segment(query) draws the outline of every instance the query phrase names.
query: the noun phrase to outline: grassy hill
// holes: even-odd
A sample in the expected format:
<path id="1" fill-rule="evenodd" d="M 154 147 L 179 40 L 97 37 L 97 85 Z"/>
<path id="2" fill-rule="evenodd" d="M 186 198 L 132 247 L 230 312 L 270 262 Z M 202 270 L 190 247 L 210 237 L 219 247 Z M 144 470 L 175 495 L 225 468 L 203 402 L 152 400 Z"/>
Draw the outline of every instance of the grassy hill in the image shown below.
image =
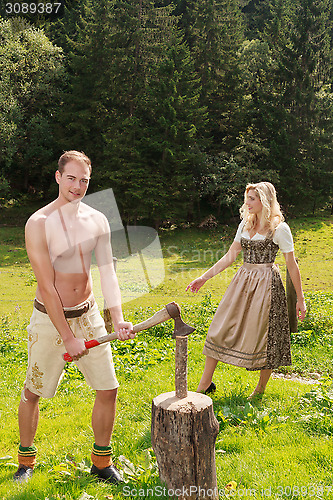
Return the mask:
<path id="1" fill-rule="evenodd" d="M 172 322 L 158 326 L 127 343 L 113 342 L 114 359 L 120 384 L 117 417 L 113 439 L 114 458 L 124 474 L 126 488 L 102 485 L 91 479 L 88 473 L 93 435 L 90 422 L 94 391 L 87 387 L 75 365 L 68 364 L 56 398 L 41 400 L 41 418 L 36 441 L 38 449 L 38 465 L 32 481 L 26 485 L 14 485 L 11 480 L 15 467 L 18 442 L 17 410 L 26 367 L 26 326 L 30 315 L 36 284 L 25 254 L 22 227 L 0 227 L 0 314 L 2 331 L 0 343 L 0 416 L 2 424 L 0 431 L 0 499 L 71 500 L 141 498 L 168 498 L 160 495 L 158 475 L 150 441 L 150 417 L 151 401 L 156 395 L 174 390 L 174 342 L 171 338 Z M 331 388 L 333 349 L 333 292 L 332 218 L 325 216 L 294 219 L 290 221 L 310 313 L 297 333 L 292 335 L 293 367 L 280 370 L 270 382 L 263 400 L 254 406 L 245 400 L 256 384 L 258 374 L 219 363 L 214 379 L 218 391 L 213 395 L 214 410 L 220 423 L 220 432 L 216 442 L 219 497 L 250 498 L 333 498 L 332 480 L 333 456 L 331 442 L 333 431 L 333 394 Z M 236 269 L 242 264 L 240 258 L 231 269 L 207 283 L 204 291 L 194 296 L 185 291 L 186 285 L 222 255 L 232 241 L 235 227 L 223 226 L 213 230 L 200 231 L 194 228 L 165 230 L 160 234 L 166 278 L 152 291 L 146 294 L 133 277 L 138 261 L 119 262 L 119 277 L 125 298 L 124 307 L 128 319 L 138 323 L 170 301 L 175 300 L 182 306 L 184 319 L 198 328 L 189 341 L 189 389 L 194 391 L 200 378 L 205 360 L 201 353 L 207 328 L 219 301 Z M 283 256 L 277 258 L 283 276 L 285 272 Z M 237 485 L 234 491 L 224 487 L 233 480 Z"/>

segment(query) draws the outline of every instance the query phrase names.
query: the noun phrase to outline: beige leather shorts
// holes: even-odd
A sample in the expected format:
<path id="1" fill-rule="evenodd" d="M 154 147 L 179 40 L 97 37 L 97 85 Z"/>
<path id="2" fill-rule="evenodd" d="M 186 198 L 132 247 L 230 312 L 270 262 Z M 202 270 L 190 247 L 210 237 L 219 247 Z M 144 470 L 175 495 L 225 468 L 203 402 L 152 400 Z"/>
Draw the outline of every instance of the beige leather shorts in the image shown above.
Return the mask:
<path id="1" fill-rule="evenodd" d="M 28 334 L 28 366 L 25 385 L 31 392 L 45 398 L 49 398 L 54 396 L 62 376 L 65 363 L 62 356 L 66 350 L 60 335 L 51 321 L 48 315 L 34 308 L 30 323 L 27 328 Z M 88 385 L 95 390 L 111 390 L 119 387 L 114 368 L 110 343 L 106 343 L 89 350 L 89 354 L 74 362 L 82 373 Z M 96 302 L 87 312 L 76 318 L 67 319 L 75 337 L 90 340 L 108 334 Z"/>

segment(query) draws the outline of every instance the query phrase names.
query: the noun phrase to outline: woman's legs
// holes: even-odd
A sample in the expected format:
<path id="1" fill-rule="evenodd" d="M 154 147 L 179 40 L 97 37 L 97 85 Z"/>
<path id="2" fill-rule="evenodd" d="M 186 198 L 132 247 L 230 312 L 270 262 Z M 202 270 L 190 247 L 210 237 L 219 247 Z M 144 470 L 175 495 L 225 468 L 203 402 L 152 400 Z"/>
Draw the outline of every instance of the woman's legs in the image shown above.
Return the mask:
<path id="1" fill-rule="evenodd" d="M 272 371 L 272 369 L 264 369 L 260 370 L 260 375 L 258 383 L 252 394 L 251 393 L 250 398 L 264 393 L 268 381 L 271 375 Z"/>
<path id="2" fill-rule="evenodd" d="M 218 362 L 216 359 L 206 356 L 205 368 L 200 381 L 196 392 L 204 392 L 210 386 L 214 372 Z M 265 392 L 266 386 L 271 375 L 273 369 L 260 369 L 260 375 L 258 383 L 256 387 L 250 397 L 250 398 Z"/>
<path id="3" fill-rule="evenodd" d="M 207 356 L 206 359 L 204 371 L 203 373 L 196 392 L 204 392 L 210 386 L 215 369 L 218 362 L 215 358 L 211 358 Z"/>

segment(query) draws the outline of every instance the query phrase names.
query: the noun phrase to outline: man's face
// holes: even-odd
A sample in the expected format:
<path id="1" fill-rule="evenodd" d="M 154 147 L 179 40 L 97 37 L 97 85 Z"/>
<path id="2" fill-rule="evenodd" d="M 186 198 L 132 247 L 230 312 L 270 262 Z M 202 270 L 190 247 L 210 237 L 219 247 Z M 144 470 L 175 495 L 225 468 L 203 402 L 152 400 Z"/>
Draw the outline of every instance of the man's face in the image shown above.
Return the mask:
<path id="1" fill-rule="evenodd" d="M 56 181 L 59 185 L 59 195 L 67 201 L 70 202 L 80 201 L 86 193 L 89 184 L 90 176 L 90 171 L 89 166 L 84 163 L 80 163 L 75 160 L 70 160 L 65 166 L 62 175 L 57 169 L 56 176 Z"/>

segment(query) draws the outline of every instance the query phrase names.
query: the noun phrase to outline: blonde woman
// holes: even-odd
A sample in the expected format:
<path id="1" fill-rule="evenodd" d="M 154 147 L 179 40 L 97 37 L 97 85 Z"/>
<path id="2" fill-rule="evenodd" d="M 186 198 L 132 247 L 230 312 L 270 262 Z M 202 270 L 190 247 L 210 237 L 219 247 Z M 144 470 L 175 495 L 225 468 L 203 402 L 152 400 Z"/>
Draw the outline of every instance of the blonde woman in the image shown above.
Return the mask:
<path id="1" fill-rule="evenodd" d="M 278 203 L 274 186 L 268 182 L 262 182 L 255 184 L 247 184 L 244 196 L 244 203 L 240 209 L 241 219 L 235 238 L 227 253 L 201 276 L 192 281 L 186 288 L 195 293 L 209 280 L 224 270 L 234 262 L 238 254 L 243 250 L 244 262 L 232 280 L 219 305 L 208 331 L 203 352 L 206 357 L 205 369 L 196 392 L 212 393 L 216 388 L 212 378 L 218 361 L 253 370 L 260 370 L 259 381 L 250 398 L 263 394 L 273 369 L 278 367 L 291 365 L 290 338 L 285 292 L 278 268 L 273 264 L 279 248 L 283 254 L 297 294 L 296 312 L 300 320 L 304 319 L 306 310 L 299 269 L 295 260 L 292 234 L 289 227 L 285 222 Z"/>

